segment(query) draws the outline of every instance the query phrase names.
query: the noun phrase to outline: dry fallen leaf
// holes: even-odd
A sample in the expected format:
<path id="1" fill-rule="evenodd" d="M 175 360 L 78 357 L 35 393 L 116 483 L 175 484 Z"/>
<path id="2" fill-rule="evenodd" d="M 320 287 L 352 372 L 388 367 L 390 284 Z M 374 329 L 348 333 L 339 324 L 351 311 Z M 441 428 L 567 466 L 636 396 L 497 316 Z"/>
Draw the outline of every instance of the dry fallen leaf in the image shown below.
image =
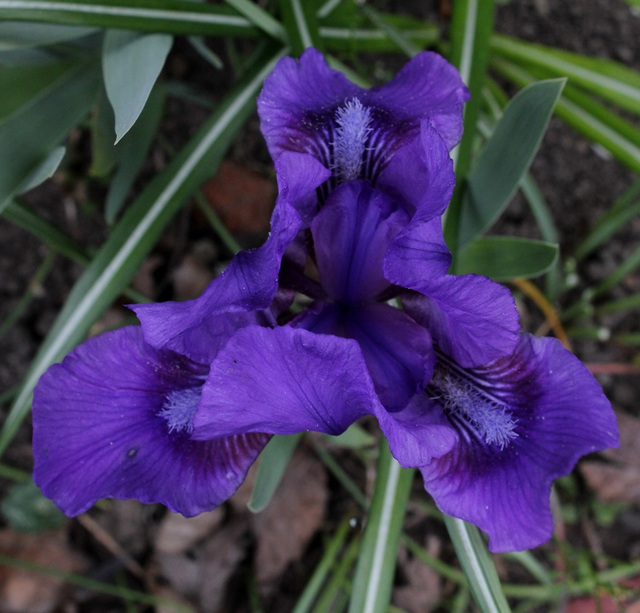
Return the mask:
<path id="1" fill-rule="evenodd" d="M 3 565 L 0 569 L 0 610 L 4 613 L 49 613 L 59 608 L 65 583 L 63 579 L 39 573 Z M 79 554 L 68 547 L 64 533 L 59 531 L 36 534 L 17 533 L 10 530 L 2 530 L 0 534 L 0 550 L 5 556 L 38 564 L 63 572 L 80 573 L 86 569 L 86 562 Z"/>
<path id="2" fill-rule="evenodd" d="M 612 462 L 608 464 L 594 461 L 587 461 L 580 464 L 580 469 L 589 486 L 597 493 L 599 498 L 605 502 L 632 502 L 640 504 L 640 419 L 618 411 L 616 414 L 620 431 L 620 448 L 606 450 L 601 454 Z"/>
<path id="3" fill-rule="evenodd" d="M 410 557 L 405 547 L 401 547 L 399 551 L 398 562 L 399 569 L 404 576 L 405 584 L 394 589 L 392 601 L 397 607 L 411 613 L 430 613 L 434 604 L 441 598 L 441 577 L 437 572 L 415 557 Z M 441 540 L 433 535 L 427 538 L 427 552 L 435 557 L 439 556 L 441 548 Z"/>
<path id="4" fill-rule="evenodd" d="M 257 548 L 254 560 L 256 577 L 261 592 L 266 595 L 271 593 L 276 586 L 279 578 L 290 563 L 300 558 L 308 542 L 321 525 L 328 497 L 325 467 L 304 449 L 297 449 L 273 498 L 264 511 L 252 516 L 252 522 L 257 541 Z"/>
<path id="5" fill-rule="evenodd" d="M 156 552 L 162 554 L 182 554 L 203 540 L 223 521 L 225 512 L 222 506 L 210 511 L 191 518 L 186 518 L 180 514 L 168 512 L 163 519 L 155 543 Z"/>
<path id="6" fill-rule="evenodd" d="M 262 237 L 268 232 L 270 214 L 276 197 L 276 188 L 274 184 L 256 173 L 233 162 L 223 161 L 216 175 L 203 186 L 202 191 L 212 207 L 217 213 L 230 232 L 238 235 Z"/>
<path id="7" fill-rule="evenodd" d="M 227 582 L 246 555 L 246 548 L 241 536 L 249 531 L 248 520 L 246 514 L 223 523 L 225 511 L 220 507 L 210 512 L 188 519 L 177 514 L 169 513 L 163 521 L 158 536 L 155 549 L 155 557 L 162 573 L 176 594 L 198 602 L 202 611 L 215 612 L 223 601 Z"/>

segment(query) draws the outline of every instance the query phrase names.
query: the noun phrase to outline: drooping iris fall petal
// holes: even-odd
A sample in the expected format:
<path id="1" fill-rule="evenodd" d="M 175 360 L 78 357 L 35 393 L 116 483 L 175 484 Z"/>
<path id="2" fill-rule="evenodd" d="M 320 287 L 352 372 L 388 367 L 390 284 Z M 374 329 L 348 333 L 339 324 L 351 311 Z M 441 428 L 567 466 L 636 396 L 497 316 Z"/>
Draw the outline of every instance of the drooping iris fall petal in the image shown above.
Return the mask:
<path id="1" fill-rule="evenodd" d="M 420 468 L 426 488 L 442 511 L 475 524 L 488 534 L 490 548 L 493 552 L 519 550 L 536 546 L 549 539 L 553 530 L 549 501 L 552 480 L 571 472 L 580 456 L 618 445 L 618 432 L 614 413 L 599 384 L 582 364 L 555 339 L 534 337 L 522 333 L 515 351 L 482 367 L 465 370 L 444 354 L 436 365 L 434 376 L 427 389 L 432 419 L 444 415 L 458 434 L 458 441 L 449 452 Z"/>
<path id="2" fill-rule="evenodd" d="M 76 515 L 85 511 L 101 498 L 133 498 L 146 503 L 162 503 L 172 510 L 190 516 L 212 509 L 232 495 L 244 478 L 248 469 L 269 439 L 268 435 L 260 433 L 245 433 L 203 442 L 191 440 L 191 421 L 197 407 L 208 368 L 171 351 L 159 351 L 145 343 L 140 327 L 126 327 L 88 340 L 70 353 L 61 364 L 54 365 L 44 374 L 35 390 L 33 408 L 34 479 L 45 495 L 49 497 L 68 515 Z"/>

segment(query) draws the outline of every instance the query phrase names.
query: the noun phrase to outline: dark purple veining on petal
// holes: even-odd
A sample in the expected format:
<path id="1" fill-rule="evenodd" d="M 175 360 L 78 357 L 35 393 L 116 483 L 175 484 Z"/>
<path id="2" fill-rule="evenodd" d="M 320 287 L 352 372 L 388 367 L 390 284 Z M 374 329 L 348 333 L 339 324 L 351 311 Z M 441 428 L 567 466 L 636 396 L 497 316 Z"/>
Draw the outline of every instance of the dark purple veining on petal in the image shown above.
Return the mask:
<path id="1" fill-rule="evenodd" d="M 395 151 L 417 135 L 420 129 L 419 121 L 394 118 L 393 113 L 385 108 L 364 105 L 357 96 L 343 101 L 329 112 L 319 113 L 312 111 L 305 112 L 300 119 L 296 131 L 292 131 L 285 145 L 292 151 L 300 151 L 311 155 L 332 171 L 331 177 L 318 189 L 322 202 L 334 188 L 342 182 L 359 179 L 369 180 L 374 187 L 378 177 L 393 156 Z"/>
<path id="2" fill-rule="evenodd" d="M 517 418 L 512 414 L 512 410 L 499 399 L 492 388 L 488 386 L 476 369 L 463 369 L 441 352 L 437 351 L 438 359 L 433 376 L 426 389 L 426 393 L 441 405 L 448 419 L 465 438 L 468 443 L 477 443 L 497 447 L 502 451 L 518 436 L 517 427 Z"/>

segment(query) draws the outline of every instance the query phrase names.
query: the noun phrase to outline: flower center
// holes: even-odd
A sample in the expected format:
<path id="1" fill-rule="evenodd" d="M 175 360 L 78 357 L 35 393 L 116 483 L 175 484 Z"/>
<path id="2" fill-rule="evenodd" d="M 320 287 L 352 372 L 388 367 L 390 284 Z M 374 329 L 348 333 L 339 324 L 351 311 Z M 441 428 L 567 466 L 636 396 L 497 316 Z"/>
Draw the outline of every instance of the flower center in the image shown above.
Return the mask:
<path id="1" fill-rule="evenodd" d="M 197 387 L 171 391 L 167 395 L 161 409 L 157 415 L 166 420 L 170 432 L 185 432 L 189 434 L 193 431 L 193 425 L 192 421 L 198 405 L 201 395 L 201 387 Z"/>
<path id="2" fill-rule="evenodd" d="M 360 178 L 362 174 L 362 168 L 368 135 L 371 131 L 371 113 L 368 107 L 363 106 L 357 98 L 353 98 L 336 110 L 335 118 L 337 125 L 333 146 L 334 160 L 336 173 L 341 181 L 348 181 Z"/>
<path id="3" fill-rule="evenodd" d="M 459 424 L 467 431 L 471 430 L 475 435 L 489 445 L 496 445 L 503 449 L 514 439 L 519 435 L 515 430 L 517 424 L 508 408 L 480 387 L 480 382 L 474 379 L 472 375 L 454 364 L 440 359 L 435 367 L 434 374 L 427 388 L 427 392 L 435 399 L 440 402 L 450 420 Z"/>

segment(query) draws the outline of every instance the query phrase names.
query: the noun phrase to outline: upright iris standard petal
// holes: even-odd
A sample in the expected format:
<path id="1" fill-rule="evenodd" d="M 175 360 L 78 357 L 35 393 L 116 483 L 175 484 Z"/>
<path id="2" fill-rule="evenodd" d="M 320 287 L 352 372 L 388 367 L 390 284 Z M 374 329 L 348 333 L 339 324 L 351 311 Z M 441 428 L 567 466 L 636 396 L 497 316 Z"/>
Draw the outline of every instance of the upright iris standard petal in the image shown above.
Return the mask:
<path id="1" fill-rule="evenodd" d="M 555 339 L 537 338 L 522 334 L 514 352 L 483 367 L 466 370 L 443 354 L 436 367 L 435 374 L 427 389 L 431 413 L 445 415 L 458 434 L 458 442 L 448 453 L 420 468 L 428 491 L 442 511 L 472 522 L 489 534 L 490 548 L 494 552 L 526 549 L 539 545 L 552 535 L 552 519 L 549 506 L 550 488 L 553 480 L 570 472 L 580 456 L 619 444 L 616 420 L 602 389 L 585 367 Z"/>
<path id="2" fill-rule="evenodd" d="M 405 227 L 409 216 L 402 210 L 397 209 L 389 198 L 362 181 L 351 181 L 340 186 L 331 194 L 325 206 L 314 219 L 311 228 L 317 265 L 322 286 L 330 297 L 348 304 L 358 304 L 373 300 L 391 284 L 383 277 L 382 263 L 388 248 L 394 237 Z"/>
<path id="3" fill-rule="evenodd" d="M 374 186 L 380 185 L 407 199 L 406 205 L 414 209 L 425 208 L 423 183 L 427 181 L 430 170 L 424 143 L 425 133 L 432 129 L 447 151 L 458 142 L 462 129 L 462 105 L 468 98 L 468 92 L 455 69 L 436 53 L 425 52 L 413 58 L 395 78 L 387 84 L 368 90 L 359 87 L 328 67 L 322 55 L 314 49 L 307 49 L 297 62 L 289 58 L 282 59 L 267 79 L 258 100 L 258 110 L 261 120 L 261 128 L 274 161 L 286 150 L 311 155 L 332 172 L 331 178 L 323 188 L 322 200 L 338 183 L 359 179 L 369 180 Z M 428 213 L 432 217 L 442 213 L 446 200 Z M 397 176 L 403 162 L 409 162 L 411 172 Z M 407 187 L 408 177 L 415 187 Z"/>
<path id="4" fill-rule="evenodd" d="M 34 479 L 45 495 L 49 497 L 68 515 L 76 515 L 85 511 L 102 497 L 133 498 L 148 503 L 162 503 L 172 510 L 190 516 L 212 509 L 232 495 L 244 478 L 248 469 L 268 440 L 269 435 L 247 433 L 201 442 L 191 440 L 192 419 L 197 407 L 208 368 L 170 351 L 159 351 L 145 343 L 140 327 L 127 327 L 90 339 L 70 353 L 61 364 L 54 365 L 43 375 L 34 393 L 33 413 Z"/>
<path id="5" fill-rule="evenodd" d="M 248 327 L 235 334 L 213 362 L 209 376 L 203 388 L 202 400 L 195 416 L 193 437 L 200 440 L 256 432 L 267 432 L 273 434 L 289 434 L 310 430 L 339 435 L 357 419 L 373 412 L 378 401 L 358 346 L 354 341 L 287 327 L 272 329 Z"/>
<path id="6" fill-rule="evenodd" d="M 312 158 L 306 156 L 303 162 L 306 171 L 297 173 L 287 173 L 287 180 L 281 178 L 280 191 L 277 204 L 271 219 L 271 232 L 267 241 L 257 249 L 239 252 L 221 275 L 212 281 L 201 296 L 190 301 L 143 304 L 131 306 L 141 322 L 146 341 L 156 348 L 168 348 L 202 362 L 210 361 L 211 348 L 207 344 L 208 338 L 217 335 L 219 316 L 231 313 L 247 313 L 269 307 L 278 289 L 278 275 L 284 252 L 294 239 L 302 224 L 300 213 L 293 207 L 293 203 L 303 201 L 327 178 L 328 172 Z M 285 154 L 275 168 L 298 167 L 300 155 L 294 162 Z M 245 317 L 248 323 L 254 316 L 250 314 Z"/>

